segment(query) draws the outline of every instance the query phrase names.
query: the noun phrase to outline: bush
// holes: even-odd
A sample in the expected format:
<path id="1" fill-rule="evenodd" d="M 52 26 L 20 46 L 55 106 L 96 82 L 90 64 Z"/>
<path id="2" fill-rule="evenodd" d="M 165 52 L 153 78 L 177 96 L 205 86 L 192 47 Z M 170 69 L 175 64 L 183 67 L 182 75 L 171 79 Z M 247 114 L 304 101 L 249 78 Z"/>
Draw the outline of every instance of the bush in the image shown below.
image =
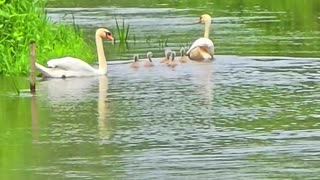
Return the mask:
<path id="1" fill-rule="evenodd" d="M 82 32 L 77 25 L 66 25 L 54 23 L 49 20 L 46 15 L 45 8 L 46 0 L 5 0 L 0 2 L 0 74 L 27 74 L 29 71 L 29 44 L 31 40 L 35 40 L 37 45 L 37 62 L 44 64 L 48 59 L 61 57 L 64 56 L 73 56 L 85 60 L 93 60 L 94 58 L 93 48 L 89 47 L 84 41 Z"/>

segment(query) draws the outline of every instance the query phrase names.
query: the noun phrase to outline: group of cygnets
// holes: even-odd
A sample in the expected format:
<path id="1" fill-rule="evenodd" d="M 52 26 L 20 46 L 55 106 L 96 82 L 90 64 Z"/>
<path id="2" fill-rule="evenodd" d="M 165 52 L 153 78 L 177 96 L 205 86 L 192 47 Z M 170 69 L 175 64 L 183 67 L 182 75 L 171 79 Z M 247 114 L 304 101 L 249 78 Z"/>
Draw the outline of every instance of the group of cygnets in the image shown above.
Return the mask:
<path id="1" fill-rule="evenodd" d="M 165 53 L 165 57 L 160 61 L 160 63 L 172 68 L 176 67 L 178 64 L 187 63 L 189 60 L 188 56 L 186 56 L 186 52 L 184 48 L 182 47 L 180 50 L 180 55 L 179 60 L 175 60 L 176 56 L 176 52 L 170 49 L 166 49 L 164 55 Z M 138 68 L 142 66 L 145 67 L 151 67 L 155 66 L 153 61 L 152 60 L 153 53 L 152 52 L 148 52 L 146 55 L 147 58 L 143 63 L 139 61 L 139 54 L 135 54 L 133 57 L 133 61 L 130 66 L 132 68 Z"/>

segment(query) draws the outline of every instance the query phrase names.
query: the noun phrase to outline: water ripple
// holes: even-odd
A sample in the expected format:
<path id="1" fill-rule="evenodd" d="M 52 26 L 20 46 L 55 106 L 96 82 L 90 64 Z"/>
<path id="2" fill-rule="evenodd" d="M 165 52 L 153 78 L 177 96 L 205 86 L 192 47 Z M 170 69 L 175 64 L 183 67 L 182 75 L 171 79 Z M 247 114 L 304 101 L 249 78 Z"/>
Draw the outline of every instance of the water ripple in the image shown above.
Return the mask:
<path id="1" fill-rule="evenodd" d="M 64 177 L 85 179 L 91 177 L 105 177 L 107 174 L 126 179 L 138 176 L 142 179 L 159 178 L 167 179 L 185 177 L 205 179 L 210 178 L 209 174 L 216 174 L 225 178 L 259 179 L 269 177 L 280 177 L 289 173 L 300 172 L 293 177 L 316 177 L 319 169 L 315 168 L 320 155 L 318 150 L 319 128 L 319 78 L 316 73 L 320 67 L 319 59 L 280 57 L 253 57 L 217 56 L 216 60 L 209 64 L 189 63 L 173 70 L 159 64 L 154 69 L 140 69 L 136 71 L 129 68 L 129 64 L 120 64 L 109 66 L 109 76 L 100 78 L 84 78 L 69 80 L 48 80 L 41 83 L 41 91 L 46 105 L 52 109 L 53 115 L 48 129 L 44 129 L 37 146 L 61 145 L 69 153 L 74 153 L 73 157 L 61 157 L 55 162 L 57 170 L 49 170 L 55 172 L 64 172 Z M 90 166 L 98 169 L 105 168 L 117 169 L 118 174 L 79 170 L 58 170 L 63 165 Z M 88 148 L 88 153 L 73 152 L 75 148 Z M 45 174 L 50 172 L 43 169 L 37 171 Z M 59 85 L 61 90 L 50 88 Z M 101 155 L 97 159 L 95 152 Z M 231 174 L 225 170 L 236 172 Z"/>

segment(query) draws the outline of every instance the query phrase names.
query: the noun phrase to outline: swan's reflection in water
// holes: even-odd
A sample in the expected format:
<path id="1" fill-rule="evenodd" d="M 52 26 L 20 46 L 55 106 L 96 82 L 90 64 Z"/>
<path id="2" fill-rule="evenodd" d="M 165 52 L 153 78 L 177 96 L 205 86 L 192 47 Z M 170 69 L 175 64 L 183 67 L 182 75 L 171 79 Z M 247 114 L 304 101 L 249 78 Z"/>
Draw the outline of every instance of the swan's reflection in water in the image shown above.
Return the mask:
<path id="1" fill-rule="evenodd" d="M 196 76 L 193 82 L 194 84 L 198 84 L 200 89 L 199 88 L 200 95 L 204 101 L 204 105 L 210 108 L 214 99 L 214 92 L 213 94 L 214 86 L 213 78 L 214 72 L 214 68 L 213 68 L 211 63 L 206 63 L 208 64 L 202 64 L 198 70 L 197 68 L 197 71 L 202 72 Z"/>
<path id="2" fill-rule="evenodd" d="M 154 101 L 161 101 L 163 98 L 158 95 L 159 89 L 165 91 L 171 92 L 173 88 L 178 93 L 166 93 L 166 98 L 175 99 L 184 96 L 192 102 L 191 100 L 198 97 L 200 104 L 196 106 L 189 104 L 186 106 L 191 107 L 193 111 L 199 111 L 212 108 L 213 98 L 213 80 L 214 70 L 211 63 L 195 64 L 192 63 L 177 67 L 175 71 L 165 66 L 157 66 L 157 68 L 140 70 L 136 72 L 132 70 L 128 72 L 128 65 L 124 65 L 112 66 L 110 74 L 112 79 L 116 79 L 112 83 L 114 88 L 110 90 L 123 93 L 134 91 L 142 87 L 149 90 L 149 95 L 154 99 L 146 101 L 148 95 L 143 97 L 139 95 L 132 97 L 129 96 L 122 99 L 131 102 L 137 102 L 140 107 L 150 107 Z M 49 100 L 48 106 L 55 114 L 61 124 L 68 123 L 72 126 L 77 126 L 77 128 L 84 128 L 77 125 L 81 124 L 86 126 L 90 125 L 90 121 L 96 120 L 92 118 L 93 111 L 97 112 L 97 124 L 98 132 L 99 143 L 104 144 L 111 138 L 113 130 L 110 122 L 111 112 L 107 102 L 109 80 L 107 76 L 100 76 L 98 77 L 70 78 L 64 79 L 49 79 L 41 83 L 42 91 Z M 110 97 L 117 99 L 123 96 L 117 93 L 112 93 Z M 179 111 L 186 111 L 183 108 Z M 190 94 L 183 92 L 189 92 Z"/>
<path id="3" fill-rule="evenodd" d="M 69 105 L 82 103 L 91 99 L 96 96 L 96 94 L 91 92 L 96 88 L 99 82 L 99 77 L 85 77 L 81 78 L 77 78 L 57 79 L 48 79 L 42 82 L 41 82 L 40 86 L 41 90 L 47 97 L 50 103 L 52 104 Z"/>
<path id="4" fill-rule="evenodd" d="M 107 119 L 108 113 L 109 111 L 107 101 L 108 82 L 108 80 L 107 76 L 100 76 L 99 79 L 99 87 L 98 106 L 98 123 L 99 135 L 100 139 L 102 142 L 100 143 L 103 143 L 103 141 L 109 139 L 112 135 L 109 122 Z"/>
<path id="5" fill-rule="evenodd" d="M 148 84 L 152 87 L 156 87 L 167 86 L 170 82 L 174 83 L 174 87 L 176 87 L 178 92 L 180 87 L 186 90 L 192 90 L 193 92 L 193 87 L 197 86 L 198 87 L 197 91 L 201 99 L 205 100 L 205 105 L 211 105 L 213 98 L 214 75 L 216 70 L 215 65 L 215 61 L 211 62 L 204 62 L 200 63 L 198 62 L 190 61 L 184 64 L 180 64 L 173 68 L 171 68 L 164 64 L 159 62 L 164 58 L 152 58 L 153 62 L 155 66 L 151 68 L 142 68 L 138 69 L 129 68 L 129 65 L 125 65 L 111 66 L 114 68 L 112 74 L 121 80 L 125 81 L 132 86 L 136 83 L 142 81 L 149 82 L 147 81 L 154 80 Z M 187 84 L 185 84 L 180 80 L 187 80 Z M 179 55 L 177 59 L 181 58 Z"/>
<path id="6" fill-rule="evenodd" d="M 197 63 L 191 62 L 191 63 L 183 65 L 183 67 L 179 67 L 178 71 L 184 71 L 190 81 L 186 83 L 188 83 L 191 91 L 193 91 L 196 93 L 192 93 L 192 96 L 197 94 L 199 98 L 200 101 L 201 99 L 201 106 L 204 107 L 210 108 L 211 107 L 214 100 L 214 95 L 215 75 L 215 71 L 214 62 L 210 63 L 204 62 L 206 63 Z"/>
<path id="7" fill-rule="evenodd" d="M 60 119 L 66 119 L 79 118 L 75 120 L 78 124 L 82 123 L 87 125 L 92 118 L 92 108 L 97 109 L 97 122 L 98 132 L 100 140 L 104 140 L 109 139 L 112 134 L 107 120 L 108 112 L 108 106 L 106 101 L 108 88 L 108 76 L 99 76 L 97 77 L 74 78 L 64 79 L 49 79 L 42 81 L 40 86 L 41 90 L 49 101 L 48 105 L 51 107 L 49 107 L 56 115 L 54 115 L 62 118 Z M 92 100 L 97 100 L 97 105 L 92 104 Z M 84 116 L 88 116 L 89 118 L 85 120 Z M 69 120 L 64 122 L 69 123 Z"/>

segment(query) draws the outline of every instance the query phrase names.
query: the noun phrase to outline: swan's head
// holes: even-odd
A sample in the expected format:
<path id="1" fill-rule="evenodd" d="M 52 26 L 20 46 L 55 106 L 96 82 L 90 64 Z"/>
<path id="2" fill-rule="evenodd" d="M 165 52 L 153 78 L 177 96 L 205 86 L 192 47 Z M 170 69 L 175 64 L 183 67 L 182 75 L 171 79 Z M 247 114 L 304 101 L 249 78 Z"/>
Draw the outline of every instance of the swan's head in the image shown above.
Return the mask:
<path id="1" fill-rule="evenodd" d="M 175 50 L 174 52 L 173 50 L 171 53 L 171 60 L 174 61 L 176 54 Z"/>
<path id="2" fill-rule="evenodd" d="M 112 34 L 108 29 L 104 28 L 99 28 L 98 30 L 97 28 L 96 35 L 97 36 L 98 36 L 102 38 L 106 38 L 107 40 L 111 40 L 113 45 L 114 43 L 114 36 L 113 38 Z"/>
<path id="3" fill-rule="evenodd" d="M 140 55 L 136 54 L 133 56 L 134 62 L 138 62 L 139 58 L 139 56 Z"/>
<path id="4" fill-rule="evenodd" d="M 203 16 L 202 14 L 197 22 L 198 23 L 211 23 L 211 16 L 207 14 L 203 14 Z"/>
<path id="5" fill-rule="evenodd" d="M 180 50 L 180 52 L 181 56 L 185 56 L 186 54 L 184 47 L 183 46 Z"/>
<path id="6" fill-rule="evenodd" d="M 147 54 L 147 58 L 148 58 L 150 62 L 152 62 L 151 57 L 152 59 L 153 53 L 152 52 L 148 52 Z"/>

